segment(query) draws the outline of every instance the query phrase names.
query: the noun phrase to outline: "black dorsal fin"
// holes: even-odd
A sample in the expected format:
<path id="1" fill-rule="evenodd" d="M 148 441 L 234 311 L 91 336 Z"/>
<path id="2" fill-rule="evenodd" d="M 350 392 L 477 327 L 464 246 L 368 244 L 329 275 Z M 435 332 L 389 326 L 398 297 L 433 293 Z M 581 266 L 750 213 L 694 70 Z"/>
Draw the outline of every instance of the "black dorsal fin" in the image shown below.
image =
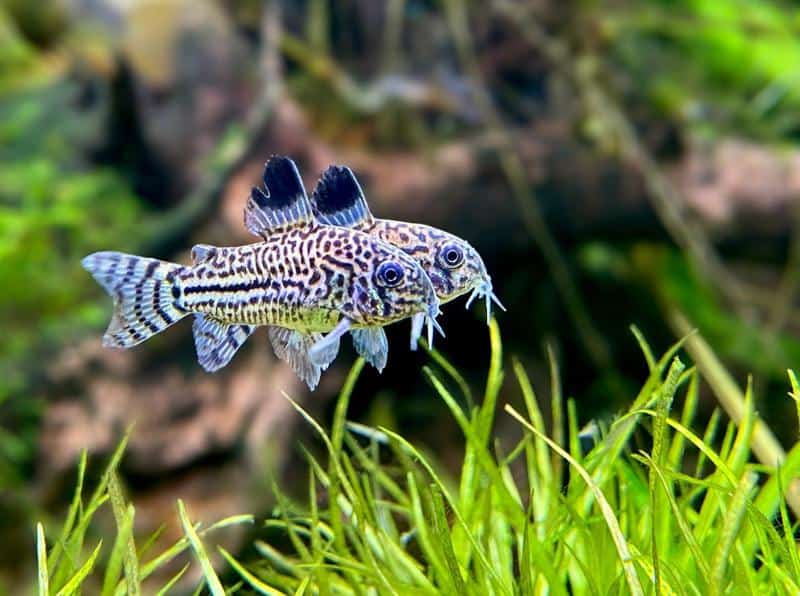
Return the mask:
<path id="1" fill-rule="evenodd" d="M 356 178 L 350 168 L 343 166 L 331 165 L 324 172 L 312 194 L 311 201 L 315 216 L 320 223 L 339 226 L 352 227 L 372 223 L 373 219 L 362 190 Z"/>
<path id="2" fill-rule="evenodd" d="M 255 235 L 265 237 L 277 231 L 284 231 L 292 227 L 308 225 L 313 219 L 311 206 L 295 163 L 290 158 L 281 156 L 272 156 L 265 165 L 263 176 L 264 188 L 253 187 L 245 209 L 245 224 L 248 230 Z"/>

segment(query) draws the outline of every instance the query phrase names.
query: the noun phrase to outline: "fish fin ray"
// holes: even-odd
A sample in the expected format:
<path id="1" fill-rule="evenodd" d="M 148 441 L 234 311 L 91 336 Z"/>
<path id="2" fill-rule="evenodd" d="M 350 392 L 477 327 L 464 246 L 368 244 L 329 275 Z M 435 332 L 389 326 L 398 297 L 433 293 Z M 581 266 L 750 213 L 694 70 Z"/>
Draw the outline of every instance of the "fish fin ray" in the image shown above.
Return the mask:
<path id="1" fill-rule="evenodd" d="M 335 351 L 324 364 L 312 362 L 308 354 L 309 348 L 321 338 L 320 334 L 304 334 L 298 331 L 282 327 L 270 326 L 267 331 L 276 356 L 287 363 L 299 378 L 306 383 L 311 390 L 315 389 L 318 384 L 322 370 L 326 369 L 335 357 L 338 350 L 338 343 Z"/>
<path id="2" fill-rule="evenodd" d="M 313 362 L 319 365 L 327 362 L 331 352 L 334 348 L 338 352 L 341 337 L 352 327 L 352 321 L 345 317 L 340 320 L 333 330 L 323 337 L 319 338 L 308 350 L 309 359 Z"/>
<path id="3" fill-rule="evenodd" d="M 351 330 L 351 335 L 356 352 L 381 373 L 385 367 L 388 359 L 388 340 L 384 330 L 381 328 L 364 328 Z"/>
<path id="4" fill-rule="evenodd" d="M 324 224 L 348 227 L 356 227 L 363 224 L 371 224 L 374 220 L 368 206 L 363 192 L 353 172 L 346 166 L 331 165 L 324 172 L 312 194 L 310 201 L 317 221 Z"/>
<path id="5" fill-rule="evenodd" d="M 311 206 L 296 165 L 289 157 L 274 156 L 266 163 L 263 173 L 264 188 L 253 187 L 245 207 L 244 216 L 245 225 L 252 234 L 265 238 L 273 233 L 299 226 L 308 225 L 314 221 Z"/>
<path id="6" fill-rule="evenodd" d="M 228 324 L 197 312 L 193 326 L 193 332 L 198 361 L 207 372 L 214 372 L 226 366 L 255 329 L 254 325 Z"/>
<path id="7" fill-rule="evenodd" d="M 425 313 L 417 313 L 411 317 L 411 326 L 410 347 L 411 351 L 416 351 L 425 321 Z"/>
<path id="8" fill-rule="evenodd" d="M 338 338 L 328 344 L 316 354 L 313 361 L 321 367 L 322 371 L 325 371 L 330 366 L 337 356 L 340 348 L 340 339 Z M 320 333 L 311 334 L 308 349 L 322 340 L 324 336 Z"/>
<path id="9" fill-rule="evenodd" d="M 180 304 L 180 281 L 177 274 L 185 268 L 181 265 L 164 261 L 116 252 L 105 251 L 90 254 L 81 261 L 82 265 L 113 298 L 114 309 L 110 324 L 103 338 L 103 345 L 111 347 L 130 348 L 167 328 L 189 314 Z"/>

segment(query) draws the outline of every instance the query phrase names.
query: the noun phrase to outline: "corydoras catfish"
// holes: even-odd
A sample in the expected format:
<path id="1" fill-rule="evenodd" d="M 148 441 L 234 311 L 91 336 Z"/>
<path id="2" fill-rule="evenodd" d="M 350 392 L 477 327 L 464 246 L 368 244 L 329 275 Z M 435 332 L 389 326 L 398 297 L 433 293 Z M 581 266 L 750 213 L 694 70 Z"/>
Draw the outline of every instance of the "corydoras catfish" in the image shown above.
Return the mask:
<path id="1" fill-rule="evenodd" d="M 311 207 L 294 163 L 286 158 L 271 158 L 264 171 L 271 183 L 269 190 L 255 189 L 246 203 L 245 222 L 249 230 L 263 238 L 262 242 L 234 247 L 195 246 L 192 251 L 193 264 L 189 266 L 115 252 L 97 252 L 83 259 L 82 264 L 114 299 L 114 313 L 102 342 L 107 346 L 128 348 L 138 344 L 190 314 L 194 315 L 193 331 L 199 363 L 209 372 L 223 368 L 258 326 L 267 325 L 276 351 L 313 390 L 322 372 L 338 353 L 339 338 L 349 330 L 386 324 L 417 314 L 434 317 L 440 308 L 433 287 L 421 267 L 401 251 L 366 234 L 319 224 L 313 217 Z"/>
<path id="2" fill-rule="evenodd" d="M 333 165 L 325 170 L 311 196 L 311 202 L 315 217 L 321 223 L 358 230 L 398 247 L 420 264 L 430 279 L 439 300 L 443 304 L 471 291 L 466 304 L 468 309 L 475 297 L 484 297 L 486 305 L 487 325 L 490 318 L 492 301 L 505 310 L 493 291 L 491 279 L 479 254 L 467 241 L 437 228 L 423 224 L 375 218 L 370 211 L 363 192 L 354 174 L 348 167 Z M 389 344 L 381 328 L 365 328 L 352 331 L 353 340 L 356 351 L 380 370 L 385 366 Z M 411 350 L 416 348 L 423 319 L 417 315 L 412 320 Z"/>

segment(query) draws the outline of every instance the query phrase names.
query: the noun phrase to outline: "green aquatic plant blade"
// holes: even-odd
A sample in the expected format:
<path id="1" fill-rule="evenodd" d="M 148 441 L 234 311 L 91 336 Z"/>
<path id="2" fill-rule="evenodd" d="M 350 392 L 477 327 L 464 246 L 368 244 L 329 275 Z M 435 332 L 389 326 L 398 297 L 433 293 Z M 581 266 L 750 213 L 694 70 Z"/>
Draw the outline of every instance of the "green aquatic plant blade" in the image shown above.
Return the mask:
<path id="1" fill-rule="evenodd" d="M 667 420 L 675 394 L 680 376 L 686 366 L 676 357 L 669 368 L 665 382 L 660 389 L 656 404 L 656 415 L 653 426 L 653 436 L 652 459 L 655 466 L 663 467 L 666 456 L 667 444 L 669 440 Z M 661 582 L 659 544 L 662 550 L 669 548 L 670 518 L 668 511 L 664 511 L 661 504 L 663 498 L 660 484 L 656 476 L 655 470 L 651 468 L 648 480 L 651 514 L 651 526 L 652 574 L 656 592 L 660 593 L 662 589 Z M 667 493 L 671 493 L 671 487 L 665 487 Z"/>
<path id="2" fill-rule="evenodd" d="M 506 404 L 510 419 L 495 420 L 502 365 L 497 334 L 483 402 L 473 408 L 452 392 L 459 384 L 452 376 L 425 368 L 431 399 L 440 401 L 462 434 L 464 456 L 460 467 L 445 466 L 438 456 L 392 430 L 347 421 L 347 412 L 363 363 L 357 362 L 339 396 L 329 429 L 293 401 L 292 406 L 317 434 L 324 449 L 301 448 L 308 465 L 308 486 L 303 498 L 291 498 L 273 482 L 275 510 L 260 528 L 273 543 L 257 537 L 247 558 L 217 547 L 226 572 L 215 572 L 203 541 L 213 530 L 254 522 L 251 515 L 233 515 L 205 528 L 191 522 L 181 501 L 177 506 L 184 536 L 155 553 L 158 531 L 142 542 L 133 537 L 135 510 L 125 499 L 115 469 L 122 453 L 117 451 L 87 499 L 84 485 L 85 456 L 79 461 L 77 484 L 61 535 L 48 552 L 44 524 L 35 528 L 39 594 L 91 592 L 123 596 L 143 584 L 147 593 L 171 593 L 186 574 L 186 565 L 153 587 L 153 576 L 182 553 L 192 552 L 204 575 L 194 593 L 337 594 L 529 594 L 723 594 L 738 589 L 751 592 L 796 591 L 800 583 L 800 561 L 795 542 L 796 524 L 786 503 L 800 469 L 800 444 L 790 448 L 782 465 L 776 468 L 754 461 L 751 448 L 758 427 L 753 388 L 744 392 L 740 419 L 732 424 L 717 410 L 704 426 L 696 420 L 703 374 L 670 351 L 669 357 L 656 359 L 637 332 L 650 372 L 632 406 L 612 423 L 602 418 L 582 425 L 579 403 L 572 399 L 555 419 L 566 423 L 561 431 L 549 430 L 534 388 L 520 362 L 511 362 L 523 413 Z M 104 506 L 116 522 L 108 549 L 94 541 L 94 519 Z M 500 440 L 494 426 L 510 425 L 520 433 L 511 440 Z M 560 385 L 552 381 L 551 406 L 562 399 Z M 550 375 L 559 374 L 550 352 Z"/>
<path id="3" fill-rule="evenodd" d="M 736 537 L 744 520 L 748 500 L 757 482 L 757 475 L 753 473 L 746 473 L 742 477 L 732 496 L 720 530 L 719 540 L 713 554 L 711 564 L 711 573 L 709 585 L 709 593 L 713 595 L 723 593 L 726 587 L 725 574 L 734 545 Z"/>
<path id="4" fill-rule="evenodd" d="M 605 496 L 587 470 L 551 439 L 538 431 L 513 408 L 506 406 L 506 411 L 520 422 L 527 429 L 541 438 L 576 470 L 588 485 L 600 507 L 601 511 L 612 537 L 625 573 L 626 580 L 631 593 L 637 596 L 645 594 L 642 587 L 632 562 L 632 558 L 627 541 L 620 528 L 618 519 Z"/>
<path id="5" fill-rule="evenodd" d="M 90 574 L 101 551 L 102 545 L 102 540 L 95 548 L 89 557 L 66 582 L 56 593 L 56 596 L 66 596 L 74 594 L 80 591 L 80 587 L 84 581 Z"/>
<path id="6" fill-rule="evenodd" d="M 37 523 L 36 530 L 37 561 L 38 581 L 38 590 L 39 596 L 49 596 L 49 579 L 47 559 L 47 549 L 45 539 L 44 530 L 41 523 Z"/>
<path id="7" fill-rule="evenodd" d="M 124 568 L 127 593 L 132 596 L 138 596 L 141 592 L 139 580 L 138 556 L 133 533 L 135 511 L 132 505 L 127 505 L 124 498 L 117 474 L 113 472 L 110 476 L 108 484 L 108 491 L 113 513 L 117 527 L 117 536 L 110 556 L 102 592 L 103 596 L 113 594 L 119 571 L 115 568 L 117 564 L 122 564 Z"/>
<path id="8" fill-rule="evenodd" d="M 157 596 L 165 596 L 171 593 L 171 591 L 175 585 L 179 582 L 191 565 L 191 563 L 186 563 L 182 568 L 167 581 L 157 592 Z"/>
<path id="9" fill-rule="evenodd" d="M 225 590 L 222 585 L 210 560 L 203 544 L 194 527 L 190 521 L 184 504 L 182 500 L 178 500 L 177 507 L 180 521 L 184 532 L 191 545 L 195 555 L 201 566 L 206 583 L 212 596 L 225 596 Z"/>
<path id="10" fill-rule="evenodd" d="M 237 573 L 255 590 L 260 594 L 267 596 L 281 596 L 283 593 L 273 588 L 260 580 L 243 566 L 229 553 L 221 547 L 218 547 L 219 552 Z"/>

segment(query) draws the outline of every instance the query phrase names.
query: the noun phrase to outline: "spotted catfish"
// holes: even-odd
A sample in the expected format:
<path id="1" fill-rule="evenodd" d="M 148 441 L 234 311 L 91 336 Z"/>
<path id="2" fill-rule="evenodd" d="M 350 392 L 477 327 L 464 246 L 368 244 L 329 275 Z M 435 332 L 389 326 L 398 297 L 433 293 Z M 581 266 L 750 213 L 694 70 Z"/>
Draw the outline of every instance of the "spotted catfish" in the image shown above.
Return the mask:
<path id="1" fill-rule="evenodd" d="M 336 335 L 336 342 L 319 342 L 315 334 L 271 325 L 269 332 L 274 351 L 278 357 L 288 362 L 296 369 L 296 363 L 306 362 L 310 358 L 324 371 L 338 352 L 338 338 L 344 331 Z M 283 157 L 273 157 L 266 166 L 263 175 L 264 188 L 268 196 L 280 202 L 285 197 L 305 193 L 295 165 L 290 159 Z M 318 247 L 321 260 L 333 262 L 335 268 L 353 259 L 359 264 L 364 258 L 371 259 L 376 252 L 368 247 L 362 248 L 347 241 L 351 237 L 338 234 L 341 228 L 329 226 L 328 233 Z M 252 201 L 263 202 L 264 191 L 255 186 L 251 191 L 251 200 L 245 210 L 245 225 L 252 233 L 269 240 L 270 232 L 251 217 L 259 212 L 250 210 L 249 206 Z M 423 321 L 428 320 L 428 341 L 432 341 L 433 329 L 442 330 L 435 319 L 439 311 L 431 305 L 428 311 L 421 311 L 413 315 L 421 318 L 416 330 L 417 338 L 421 334 Z M 391 268 L 384 270 L 378 269 L 375 277 L 379 286 L 390 286 L 399 283 L 403 276 L 398 277 L 398 272 Z M 328 286 L 333 285 L 333 292 L 342 282 L 341 275 L 323 265 L 324 279 L 322 283 Z M 370 330 L 393 320 L 376 320 L 363 322 Z M 393 299 L 402 302 L 406 300 L 400 293 L 395 293 Z M 386 247 L 396 251 L 390 244 L 382 243 Z M 366 294 L 362 294 L 361 299 L 366 301 Z M 366 234 L 369 239 L 376 240 Z"/>
<path id="2" fill-rule="evenodd" d="M 138 344 L 190 314 L 195 316 L 193 329 L 199 364 L 210 372 L 224 367 L 258 326 L 266 325 L 276 351 L 313 390 L 322 372 L 337 354 L 339 338 L 349 330 L 382 325 L 420 313 L 424 317 L 437 315 L 439 308 L 434 289 L 421 267 L 401 251 L 361 232 L 322 225 L 313 220 L 311 207 L 294 163 L 286 158 L 272 158 L 265 167 L 265 180 L 270 180 L 268 189 L 254 189 L 248 201 L 244 219 L 249 230 L 263 238 L 263 242 L 237 247 L 194 246 L 193 265 L 187 266 L 115 252 L 100 252 L 87 256 L 81 263 L 114 298 L 114 311 L 103 345 L 128 348 Z"/>
<path id="3" fill-rule="evenodd" d="M 445 303 L 471 291 L 466 305 L 468 309 L 476 297 L 485 297 L 487 324 L 490 318 L 492 301 L 505 310 L 493 291 L 491 279 L 478 252 L 465 240 L 439 229 L 421 224 L 375 218 L 369 210 L 362 190 L 352 171 L 344 166 L 332 165 L 324 172 L 311 197 L 314 214 L 319 222 L 358 230 L 398 247 L 419 263 L 431 280 L 440 303 Z M 384 331 L 378 327 L 352 330 L 355 349 L 380 371 L 386 364 L 388 344 Z M 415 349 L 423 320 L 417 316 L 412 319 L 411 350 Z"/>

